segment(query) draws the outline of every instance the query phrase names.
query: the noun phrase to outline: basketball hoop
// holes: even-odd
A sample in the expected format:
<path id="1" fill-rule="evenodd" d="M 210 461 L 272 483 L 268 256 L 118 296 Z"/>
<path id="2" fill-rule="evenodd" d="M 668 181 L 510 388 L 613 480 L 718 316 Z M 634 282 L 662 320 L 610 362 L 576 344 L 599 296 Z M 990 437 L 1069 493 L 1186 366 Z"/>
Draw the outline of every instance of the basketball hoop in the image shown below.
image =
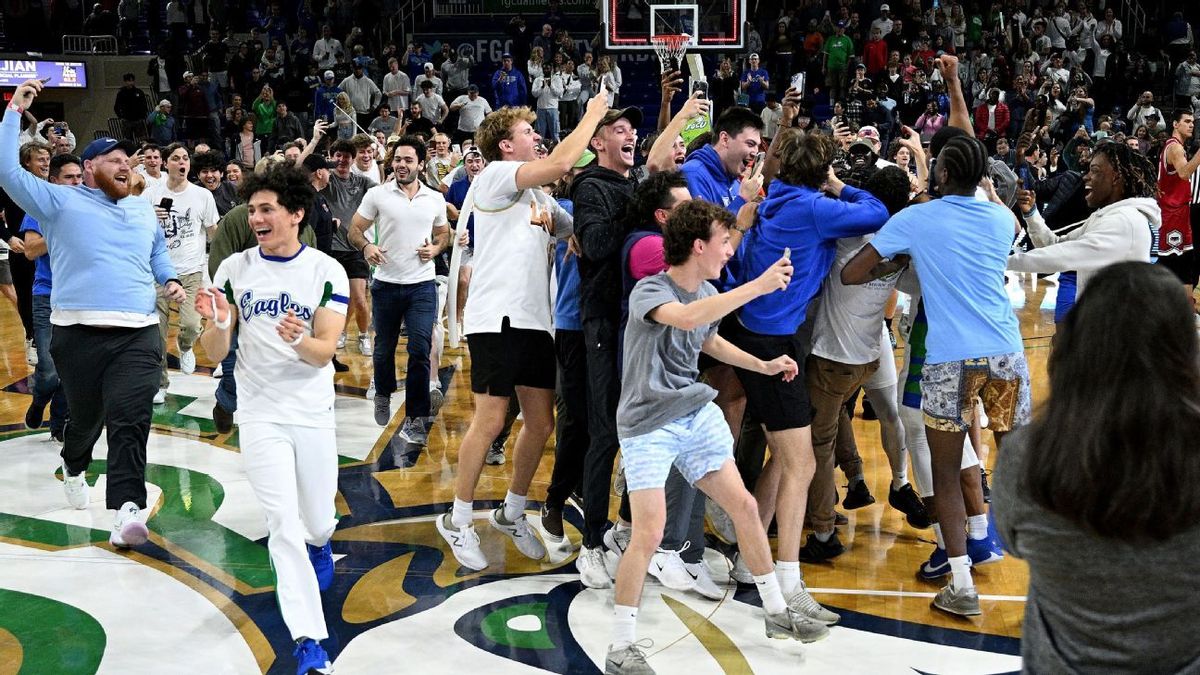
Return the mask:
<path id="1" fill-rule="evenodd" d="M 660 60 L 662 74 L 677 70 L 681 70 L 684 56 L 692 37 L 686 34 L 661 34 L 650 37 L 650 41 Z"/>

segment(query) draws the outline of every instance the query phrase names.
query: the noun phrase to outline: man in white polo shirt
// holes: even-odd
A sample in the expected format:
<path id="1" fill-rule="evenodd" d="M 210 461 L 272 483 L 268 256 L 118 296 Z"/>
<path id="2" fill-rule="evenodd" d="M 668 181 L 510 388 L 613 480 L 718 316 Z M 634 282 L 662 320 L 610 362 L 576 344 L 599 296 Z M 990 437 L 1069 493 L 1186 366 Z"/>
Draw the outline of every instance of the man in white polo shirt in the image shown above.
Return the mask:
<path id="1" fill-rule="evenodd" d="M 546 158 L 536 158 L 541 139 L 531 126 L 537 116 L 526 107 L 506 107 L 487 115 L 475 138 L 488 165 L 472 182 L 466 201 L 472 205 L 459 219 L 474 215 L 474 268 L 470 293 L 465 310 L 465 327 L 471 359 L 471 385 L 476 399 L 472 420 L 459 448 L 455 498 L 452 511 L 437 519 L 436 526 L 460 564 L 477 571 L 489 566 L 473 524 L 473 500 L 487 450 L 502 428 L 511 397 L 517 396 L 525 419 L 515 444 L 512 479 L 503 505 L 490 513 L 490 525 L 511 538 L 522 554 L 535 560 L 544 557 L 547 550 L 528 526 L 525 510 L 528 490 L 554 425 L 556 367 L 550 296 L 551 253 L 555 243 L 552 221 L 553 201 L 540 189 L 573 169 L 607 110 L 607 92 L 603 86 L 577 127 Z"/>
<path id="2" fill-rule="evenodd" d="M 406 415 L 399 434 L 407 442 L 425 446 L 432 421 L 429 385 L 433 326 L 437 316 L 438 303 L 434 259 L 450 241 L 444 196 L 418 181 L 426 159 L 426 145 L 416 136 L 404 136 L 396 143 L 392 163 L 394 179 L 368 190 L 353 217 L 348 239 L 376 269 L 371 290 L 376 343 L 373 358 L 376 393 L 374 397 L 375 421 L 385 427 L 391 419 L 390 397 L 396 389 L 395 354 L 402 322 L 407 329 Z M 375 224 L 376 242 L 368 241 L 364 232 Z"/>

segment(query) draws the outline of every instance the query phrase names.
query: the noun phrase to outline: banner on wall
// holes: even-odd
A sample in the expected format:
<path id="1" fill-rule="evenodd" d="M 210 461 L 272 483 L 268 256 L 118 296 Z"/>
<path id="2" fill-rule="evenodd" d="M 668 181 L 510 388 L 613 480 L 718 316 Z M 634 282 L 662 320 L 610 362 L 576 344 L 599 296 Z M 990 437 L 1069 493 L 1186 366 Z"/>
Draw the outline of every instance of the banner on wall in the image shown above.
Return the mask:
<path id="1" fill-rule="evenodd" d="M 544 14 L 547 8 L 547 0 L 433 0 L 434 16 L 492 15 L 497 14 Z M 594 14 L 599 11 L 595 0 L 559 0 L 559 11 L 564 14 Z"/>
<path id="2" fill-rule="evenodd" d="M 33 79 L 45 80 L 45 86 L 49 88 L 87 88 L 86 68 L 84 62 L 26 60 L 0 60 L 0 87 L 16 87 L 26 80 Z"/>

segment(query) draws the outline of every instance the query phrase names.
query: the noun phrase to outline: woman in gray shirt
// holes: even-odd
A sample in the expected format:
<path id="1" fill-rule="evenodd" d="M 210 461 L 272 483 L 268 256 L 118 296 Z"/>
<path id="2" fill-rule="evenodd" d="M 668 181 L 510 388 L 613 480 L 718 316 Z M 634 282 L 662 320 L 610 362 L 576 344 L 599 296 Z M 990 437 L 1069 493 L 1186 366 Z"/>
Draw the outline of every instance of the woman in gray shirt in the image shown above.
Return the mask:
<path id="1" fill-rule="evenodd" d="M 1031 425 L 1006 437 L 995 474 L 991 503 L 1000 534 L 1008 549 L 1029 563 L 1030 578 L 1022 638 L 1023 670 L 1036 673 L 1200 673 L 1200 642 L 1195 638 L 1200 599 L 1200 459 L 1194 434 L 1200 425 L 1200 356 L 1192 309 L 1176 278 L 1161 266 L 1127 261 L 1100 270 L 1060 328 L 1049 360 L 1050 394 Z"/>

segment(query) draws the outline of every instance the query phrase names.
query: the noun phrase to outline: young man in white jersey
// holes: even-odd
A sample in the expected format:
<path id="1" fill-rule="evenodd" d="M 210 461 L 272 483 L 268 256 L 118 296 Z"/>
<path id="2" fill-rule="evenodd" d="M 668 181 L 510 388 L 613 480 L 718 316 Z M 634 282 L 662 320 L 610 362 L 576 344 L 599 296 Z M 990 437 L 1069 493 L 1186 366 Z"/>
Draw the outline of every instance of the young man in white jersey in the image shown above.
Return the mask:
<path id="1" fill-rule="evenodd" d="M 196 357 L 191 347 L 200 333 L 201 325 L 200 317 L 193 309 L 197 292 L 203 283 L 203 271 L 207 261 L 206 244 L 220 217 L 212 192 L 188 181 L 190 157 L 187 147 L 177 143 L 165 148 L 167 169 L 165 182 L 148 185 L 142 196 L 153 205 L 165 235 L 170 256 L 182 284 L 187 293 L 187 300 L 179 304 L 179 333 L 177 337 L 181 373 L 188 375 L 193 373 L 196 366 Z M 155 405 L 164 403 L 169 380 L 167 372 L 166 345 L 170 316 L 170 302 L 160 294 L 158 301 L 159 325 L 163 348 L 162 371 L 159 390 L 154 399 Z"/>
<path id="2" fill-rule="evenodd" d="M 616 581 L 613 630 L 605 665 L 606 675 L 650 675 L 654 673 L 636 642 L 636 618 L 648 565 L 660 545 L 666 518 L 664 487 L 672 466 L 685 478 L 719 504 L 732 518 L 741 550 L 764 605 L 766 636 L 812 642 L 828 636 L 829 627 L 789 607 L 772 566 L 770 546 L 753 496 L 747 491 L 733 461 L 733 437 L 723 415 L 713 401 L 717 392 L 697 379 L 699 352 L 741 368 L 790 381 L 799 373 L 798 363 L 785 354 L 766 361 L 738 348 L 716 333 L 720 319 L 749 301 L 788 288 L 794 268 L 784 255 L 757 278 L 721 295 L 707 279 L 716 279 L 733 253 L 729 232 L 735 220 L 724 208 L 696 199 L 675 207 L 663 232 L 663 252 L 669 270 L 641 279 L 629 297 L 629 317 L 624 339 L 624 369 L 617 423 L 633 517 L 632 538 L 621 559 Z"/>
<path id="3" fill-rule="evenodd" d="M 531 127 L 537 117 L 527 108 L 505 108 L 486 117 L 475 138 L 488 165 L 473 182 L 467 200 L 473 204 L 475 240 L 471 294 L 466 307 L 464 332 L 469 336 L 475 411 L 460 448 L 455 500 L 452 511 L 435 522 L 460 564 L 479 571 L 488 565 L 472 523 L 475 490 L 488 449 L 502 429 L 511 396 L 517 395 L 525 421 L 515 444 L 513 478 L 503 506 L 489 514 L 491 525 L 513 539 L 522 554 L 537 560 L 547 553 L 529 527 L 524 513 L 528 489 L 554 425 L 555 382 L 556 374 L 550 299 L 551 252 L 554 246 L 551 198 L 540 189 L 572 169 L 607 110 L 607 96 L 601 91 L 575 130 L 544 159 L 536 159 L 536 148 L 541 139 Z"/>
<path id="4" fill-rule="evenodd" d="M 376 392 L 374 398 L 375 422 L 385 427 L 391 419 L 391 395 L 396 389 L 395 356 L 402 321 L 407 329 L 407 368 L 405 397 L 406 415 L 399 434 L 407 442 L 425 446 L 432 421 L 430 390 L 435 385 L 430 379 L 432 337 L 438 306 L 434 259 L 444 248 L 450 238 L 444 196 L 418 180 L 426 158 L 426 145 L 416 136 L 404 136 L 394 146 L 392 164 L 394 179 L 368 190 L 353 218 L 348 236 L 351 245 L 361 250 L 366 260 L 376 268 L 371 289 L 376 344 L 373 357 Z M 374 224 L 376 241 L 368 241 L 364 232 Z"/>
<path id="5" fill-rule="evenodd" d="M 273 167 L 244 179 L 242 189 L 258 246 L 234 254 L 222 262 L 213 279 L 214 287 L 200 291 L 194 307 L 209 323 L 200 340 L 209 356 L 219 361 L 229 348 L 234 326 L 238 331 L 238 406 L 237 415 L 245 473 L 267 518 L 270 558 L 277 577 L 276 590 L 281 613 L 294 642 L 299 674 L 333 672 L 329 659 L 319 642 L 328 637 L 319 593 L 333 582 L 334 564 L 329 542 L 336 525 L 337 457 L 332 360 L 348 307 L 349 284 L 345 271 L 334 259 L 299 242 L 299 233 L 315 195 L 305 172 L 291 165 Z"/>

